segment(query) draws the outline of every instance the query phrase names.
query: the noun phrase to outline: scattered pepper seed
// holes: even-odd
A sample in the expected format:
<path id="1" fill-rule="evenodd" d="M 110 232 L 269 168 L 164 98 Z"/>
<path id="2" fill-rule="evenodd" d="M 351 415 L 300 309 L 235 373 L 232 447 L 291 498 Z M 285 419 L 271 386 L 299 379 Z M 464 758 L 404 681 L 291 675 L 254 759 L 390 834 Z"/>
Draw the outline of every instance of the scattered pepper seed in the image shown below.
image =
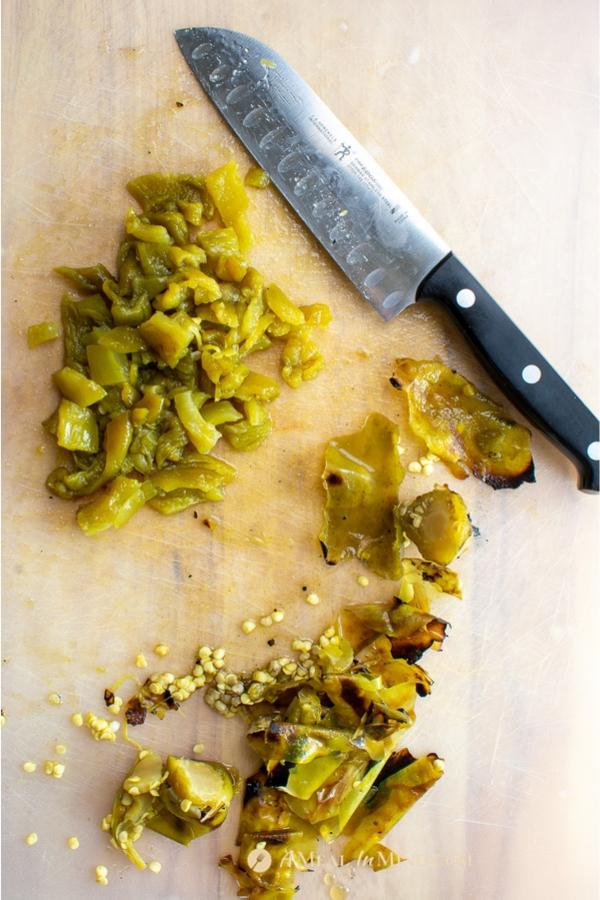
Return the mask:
<path id="1" fill-rule="evenodd" d="M 147 661 L 143 653 L 139 653 L 136 657 L 135 662 L 136 667 L 141 668 L 146 668 L 148 665 Z"/>
<path id="2" fill-rule="evenodd" d="M 97 883 L 104 885 L 108 885 L 108 870 L 106 866 L 102 865 L 97 865 L 95 869 L 95 876 Z"/>
<path id="3" fill-rule="evenodd" d="M 120 729 L 120 724 L 117 720 L 109 723 L 106 719 L 97 716 L 91 711 L 86 714 L 85 722 L 95 740 L 103 740 L 113 742 L 115 741 L 115 733 Z"/>
<path id="4" fill-rule="evenodd" d="M 48 695 L 48 700 L 51 704 L 56 705 L 62 705 L 62 698 L 57 692 L 53 692 Z"/>
<path id="5" fill-rule="evenodd" d="M 65 765 L 54 760 L 46 760 L 44 764 L 44 770 L 47 775 L 54 777 L 58 779 L 62 778 L 65 770 Z"/>
<path id="6" fill-rule="evenodd" d="M 81 727 L 84 722 L 83 715 L 80 713 L 74 713 L 71 717 L 72 724 L 76 727 Z"/>
<path id="7" fill-rule="evenodd" d="M 261 617 L 259 621 L 262 626 L 269 627 L 273 625 L 273 619 L 271 615 L 268 615 Z"/>
<path id="8" fill-rule="evenodd" d="M 0 727 L 4 725 L 6 721 L 6 717 L 3 713 L 1 714 L 0 715 Z"/>
<path id="9" fill-rule="evenodd" d="M 280 609 L 275 609 L 272 615 L 273 622 L 278 623 L 282 622 L 285 616 L 285 611 Z"/>
<path id="10" fill-rule="evenodd" d="M 38 837 L 37 833 L 33 832 L 31 832 L 26 836 L 25 841 L 26 844 L 31 846 L 37 843 L 38 839 Z"/>
<path id="11" fill-rule="evenodd" d="M 35 762 L 31 761 L 25 761 L 22 766 L 23 770 L 27 773 L 31 773 L 35 772 L 37 768 L 37 764 Z"/>
<path id="12" fill-rule="evenodd" d="M 169 647 L 162 643 L 160 643 L 155 646 L 154 651 L 155 654 L 161 657 L 166 656 L 169 652 Z"/>
<path id="13" fill-rule="evenodd" d="M 148 869 L 155 874 L 161 873 L 162 866 L 160 862 L 156 860 L 153 860 L 148 863 Z"/>
<path id="14" fill-rule="evenodd" d="M 252 620 L 248 619 L 243 622 L 241 626 L 242 631 L 246 634 L 250 634 L 252 632 L 257 628 L 256 623 Z"/>
<path id="15" fill-rule="evenodd" d="M 362 587 L 365 587 L 369 585 L 369 580 L 367 576 L 363 575 L 358 575 L 357 579 L 358 584 Z"/>
<path id="16" fill-rule="evenodd" d="M 123 702 L 123 698 L 113 695 L 112 701 L 107 707 L 108 711 L 117 716 L 120 713 Z"/>
<path id="17" fill-rule="evenodd" d="M 419 474 L 422 472 L 422 468 L 421 463 L 416 460 L 409 462 L 407 467 L 408 471 L 413 474 Z"/>
<path id="18" fill-rule="evenodd" d="M 79 841 L 77 837 L 73 836 L 68 838 L 67 843 L 68 847 L 73 850 L 78 849 L 80 845 L 79 846 Z"/>
<path id="19" fill-rule="evenodd" d="M 205 749 L 204 744 L 200 743 L 198 743 L 193 746 L 193 752 L 196 754 L 201 754 L 204 750 Z"/>
<path id="20" fill-rule="evenodd" d="M 67 746 L 63 744 L 59 743 L 55 745 L 55 752 L 59 755 L 64 755 L 67 751 Z"/>
<path id="21" fill-rule="evenodd" d="M 316 593 L 312 592 L 306 596 L 306 602 L 310 605 L 315 606 L 320 603 L 320 597 Z"/>

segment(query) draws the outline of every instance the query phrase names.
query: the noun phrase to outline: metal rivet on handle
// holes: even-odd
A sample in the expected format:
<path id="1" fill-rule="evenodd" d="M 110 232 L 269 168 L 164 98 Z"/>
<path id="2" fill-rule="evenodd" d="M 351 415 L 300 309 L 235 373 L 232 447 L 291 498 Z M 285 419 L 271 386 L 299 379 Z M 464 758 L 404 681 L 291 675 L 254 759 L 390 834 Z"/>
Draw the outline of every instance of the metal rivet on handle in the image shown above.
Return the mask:
<path id="1" fill-rule="evenodd" d="M 522 377 L 525 382 L 529 384 L 534 384 L 540 381 L 542 374 L 541 370 L 538 366 L 534 364 L 530 364 L 525 367 L 522 371 Z"/>
<path id="2" fill-rule="evenodd" d="M 456 301 L 458 305 L 462 308 L 470 308 L 475 304 L 476 300 L 476 295 L 472 290 L 467 288 L 463 288 L 457 293 L 456 297 Z"/>
<path id="3" fill-rule="evenodd" d="M 587 449 L 587 454 L 590 459 L 596 461 L 600 461 L 600 441 L 595 441 L 590 443 Z"/>

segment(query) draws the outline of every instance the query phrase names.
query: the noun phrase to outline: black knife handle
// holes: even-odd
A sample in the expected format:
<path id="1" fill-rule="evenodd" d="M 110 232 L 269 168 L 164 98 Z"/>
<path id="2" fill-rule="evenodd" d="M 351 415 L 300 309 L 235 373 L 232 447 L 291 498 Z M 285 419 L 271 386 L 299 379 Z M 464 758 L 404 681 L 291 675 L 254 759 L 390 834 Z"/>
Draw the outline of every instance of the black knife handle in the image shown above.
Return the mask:
<path id="1" fill-rule="evenodd" d="M 561 450 L 574 461 L 579 473 L 579 489 L 589 492 L 599 492 L 599 421 L 562 379 L 468 270 L 454 255 L 450 255 L 421 283 L 417 299 L 433 299 L 441 303 L 451 314 L 500 388 L 520 411 L 558 445 Z"/>

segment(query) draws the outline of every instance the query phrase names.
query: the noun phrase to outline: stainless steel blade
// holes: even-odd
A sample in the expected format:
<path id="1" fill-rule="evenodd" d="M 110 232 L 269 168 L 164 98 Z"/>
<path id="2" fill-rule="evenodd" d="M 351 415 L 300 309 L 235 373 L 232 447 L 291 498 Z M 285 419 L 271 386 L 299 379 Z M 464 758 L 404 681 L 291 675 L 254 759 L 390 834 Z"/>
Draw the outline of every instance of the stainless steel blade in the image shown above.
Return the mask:
<path id="1" fill-rule="evenodd" d="M 295 211 L 366 299 L 387 321 L 416 299 L 416 291 L 423 280 L 451 251 L 399 189 L 311 89 L 280 56 L 259 41 L 244 34 L 217 28 L 189 28 L 176 31 L 176 40 L 198 82 L 254 158 L 263 167 Z"/>

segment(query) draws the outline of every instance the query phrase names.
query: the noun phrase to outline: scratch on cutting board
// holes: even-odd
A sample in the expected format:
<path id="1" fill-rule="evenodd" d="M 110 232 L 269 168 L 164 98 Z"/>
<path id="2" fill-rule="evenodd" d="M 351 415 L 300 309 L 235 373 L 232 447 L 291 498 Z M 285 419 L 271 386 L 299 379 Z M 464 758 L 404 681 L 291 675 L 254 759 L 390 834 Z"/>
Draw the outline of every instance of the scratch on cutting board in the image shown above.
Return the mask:
<path id="1" fill-rule="evenodd" d="M 461 819 L 455 819 L 454 822 L 456 823 L 473 824 L 494 827 L 507 829 L 511 829 L 513 826 L 509 824 L 502 823 L 496 822 L 492 822 L 485 820 L 479 820 L 467 818 Z"/>
<path id="2" fill-rule="evenodd" d="M 543 80 L 515 74 L 511 74 L 510 78 L 514 80 L 523 82 L 547 88 L 553 92 L 558 91 L 585 96 L 595 99 L 599 96 L 597 91 L 589 91 L 578 88 L 573 88 L 557 82 L 557 83 L 548 82 Z"/>

